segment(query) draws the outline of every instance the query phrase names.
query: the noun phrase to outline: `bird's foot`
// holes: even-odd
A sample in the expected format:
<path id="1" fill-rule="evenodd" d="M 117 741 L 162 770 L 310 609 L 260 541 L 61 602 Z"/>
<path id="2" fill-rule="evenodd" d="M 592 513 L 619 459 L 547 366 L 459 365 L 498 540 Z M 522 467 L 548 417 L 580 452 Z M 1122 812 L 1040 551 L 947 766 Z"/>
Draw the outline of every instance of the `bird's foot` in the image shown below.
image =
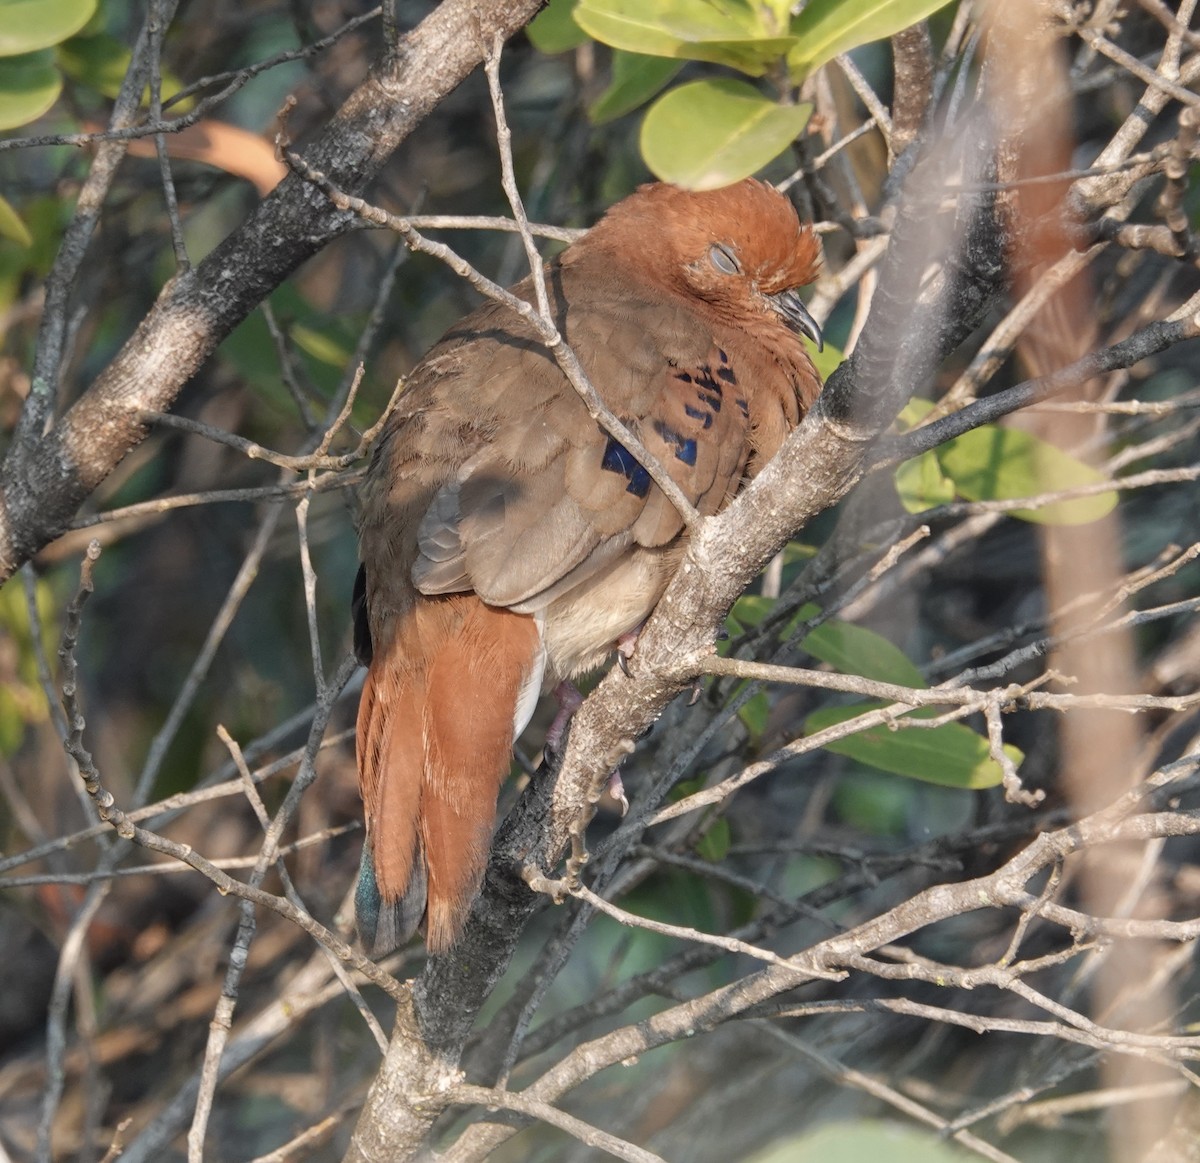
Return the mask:
<path id="1" fill-rule="evenodd" d="M 617 657 L 617 662 L 623 672 L 627 677 L 630 675 L 629 660 L 634 654 L 641 631 L 645 624 L 645 620 L 635 628 L 620 635 L 616 641 L 615 646 Z"/>
<path id="2" fill-rule="evenodd" d="M 558 710 L 546 734 L 544 747 L 550 765 L 555 766 L 561 760 L 565 747 L 570 720 L 584 701 L 584 696 L 573 683 L 564 680 L 555 687 L 552 693 L 558 703 Z M 629 804 L 618 769 L 614 769 L 608 777 L 603 794 L 613 800 L 622 817 L 628 812 Z"/>
<path id="3" fill-rule="evenodd" d="M 629 804 L 620 774 L 619 769 L 613 769 L 608 778 L 603 794 L 614 802 L 622 818 L 626 815 L 629 809 Z"/>
<path id="4" fill-rule="evenodd" d="M 565 746 L 570 720 L 584 701 L 584 696 L 574 684 L 564 680 L 556 685 L 552 693 L 558 704 L 558 709 L 545 737 L 545 749 L 554 764 L 561 758 Z"/>

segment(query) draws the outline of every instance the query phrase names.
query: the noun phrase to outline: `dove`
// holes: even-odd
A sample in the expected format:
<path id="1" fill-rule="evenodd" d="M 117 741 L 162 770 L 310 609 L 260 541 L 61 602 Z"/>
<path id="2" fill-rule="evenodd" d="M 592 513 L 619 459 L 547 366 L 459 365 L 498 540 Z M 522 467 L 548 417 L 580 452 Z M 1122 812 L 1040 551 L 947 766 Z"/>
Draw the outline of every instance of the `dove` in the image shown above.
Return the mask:
<path id="1" fill-rule="evenodd" d="M 361 490 L 360 567 L 354 594 L 355 648 L 367 671 L 358 713 L 356 748 L 367 833 L 355 902 L 360 940 L 374 957 L 395 949 L 423 925 L 427 951 L 443 953 L 457 942 L 481 883 L 495 821 L 497 796 L 512 762 L 512 748 L 544 692 L 600 666 L 650 615 L 687 548 L 686 524 L 641 462 L 595 420 L 529 325 L 507 306 L 489 301 L 453 326 L 413 370 L 377 445 Z M 718 513 L 775 453 L 815 400 L 822 384 L 801 336 L 820 344 L 821 332 L 797 293 L 819 270 L 819 243 L 786 198 L 766 183 L 749 179 L 724 188 L 695 193 L 663 182 L 641 185 L 543 269 L 554 322 L 609 410 L 637 436 L 702 517 Z M 512 291 L 533 303 L 531 278 Z"/>

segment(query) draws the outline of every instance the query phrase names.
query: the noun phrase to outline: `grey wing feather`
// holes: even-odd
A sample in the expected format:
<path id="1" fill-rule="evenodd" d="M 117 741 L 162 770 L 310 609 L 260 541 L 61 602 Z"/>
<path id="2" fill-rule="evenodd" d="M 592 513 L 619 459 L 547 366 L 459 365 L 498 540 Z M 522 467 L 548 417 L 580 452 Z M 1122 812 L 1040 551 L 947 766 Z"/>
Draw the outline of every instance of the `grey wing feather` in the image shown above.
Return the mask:
<path id="1" fill-rule="evenodd" d="M 436 493 L 418 528 L 417 538 L 419 554 L 412 571 L 413 582 L 421 592 L 430 595 L 461 592 L 471 588 L 471 582 L 466 570 L 462 541 L 460 534 L 460 481 L 456 479 L 449 482 Z"/>
<path id="2" fill-rule="evenodd" d="M 606 462 L 607 436 L 591 418 L 552 360 L 529 361 L 529 342 L 497 342 L 498 328 L 484 341 L 492 344 L 486 378 L 462 384 L 463 403 L 429 420 L 429 449 L 438 451 L 455 434 L 469 429 L 478 439 L 455 475 L 435 492 L 420 520 L 412 581 L 421 592 L 430 595 L 472 590 L 489 604 L 532 613 L 599 570 L 633 543 L 662 544 L 682 526 L 666 499 L 638 484 Z M 615 285 L 611 299 L 598 301 L 591 287 L 586 315 L 567 315 L 560 323 L 599 391 L 635 431 L 642 429 L 641 417 L 659 405 L 668 368 L 707 351 L 712 339 L 690 316 Z M 649 335 L 644 324 L 647 310 L 654 310 L 660 330 Z M 653 444 L 655 433 L 642 430 L 642 439 Z"/>

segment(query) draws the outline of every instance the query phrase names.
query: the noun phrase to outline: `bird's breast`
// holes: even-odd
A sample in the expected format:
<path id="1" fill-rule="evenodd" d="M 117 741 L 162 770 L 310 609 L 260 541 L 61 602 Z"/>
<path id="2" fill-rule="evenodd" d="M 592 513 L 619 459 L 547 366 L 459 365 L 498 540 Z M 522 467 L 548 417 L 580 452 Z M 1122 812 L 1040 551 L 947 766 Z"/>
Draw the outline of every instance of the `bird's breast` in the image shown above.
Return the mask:
<path id="1" fill-rule="evenodd" d="M 618 638 L 640 627 L 661 597 L 683 551 L 683 544 L 676 543 L 667 547 L 654 549 L 634 548 L 606 568 L 552 602 L 545 609 L 543 640 L 547 657 L 546 687 L 599 667 L 613 650 Z"/>

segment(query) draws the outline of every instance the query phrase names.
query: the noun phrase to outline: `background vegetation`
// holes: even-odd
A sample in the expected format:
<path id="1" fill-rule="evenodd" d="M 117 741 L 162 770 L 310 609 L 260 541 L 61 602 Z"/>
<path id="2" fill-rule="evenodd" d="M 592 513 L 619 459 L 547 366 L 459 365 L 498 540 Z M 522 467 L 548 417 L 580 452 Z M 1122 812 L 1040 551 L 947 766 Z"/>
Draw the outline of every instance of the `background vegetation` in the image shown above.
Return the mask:
<path id="1" fill-rule="evenodd" d="M 397 4 L 383 13 L 350 1 L 0 0 L 0 576 L 0 1065 L 0 1159 L 256 1160 L 417 1157 L 434 1143 L 448 1158 L 721 1160 L 1196 1159 L 1195 937 L 1200 583 L 1195 162 L 1200 51 L 1193 5 L 883 0 L 557 0 L 527 29 L 536 0 Z M 360 680 L 348 659 L 355 481 L 398 379 L 479 294 L 424 244 L 434 236 L 501 285 L 528 269 L 521 239 L 501 180 L 506 159 L 545 255 L 651 175 L 710 186 L 756 171 L 781 184 L 823 235 L 825 266 L 809 302 L 828 339 L 823 404 L 738 506 L 708 526 L 634 656 L 631 675 L 605 678 L 578 718 L 560 772 L 537 771 L 545 711 L 520 743 L 487 887 L 462 948 L 428 965 L 418 942 L 376 971 L 346 945 L 361 833 L 351 730 Z M 623 821 L 602 801 L 579 857 L 587 796 L 653 721 L 621 768 L 633 806 Z M 376 230 L 344 193 L 404 217 Z"/>

